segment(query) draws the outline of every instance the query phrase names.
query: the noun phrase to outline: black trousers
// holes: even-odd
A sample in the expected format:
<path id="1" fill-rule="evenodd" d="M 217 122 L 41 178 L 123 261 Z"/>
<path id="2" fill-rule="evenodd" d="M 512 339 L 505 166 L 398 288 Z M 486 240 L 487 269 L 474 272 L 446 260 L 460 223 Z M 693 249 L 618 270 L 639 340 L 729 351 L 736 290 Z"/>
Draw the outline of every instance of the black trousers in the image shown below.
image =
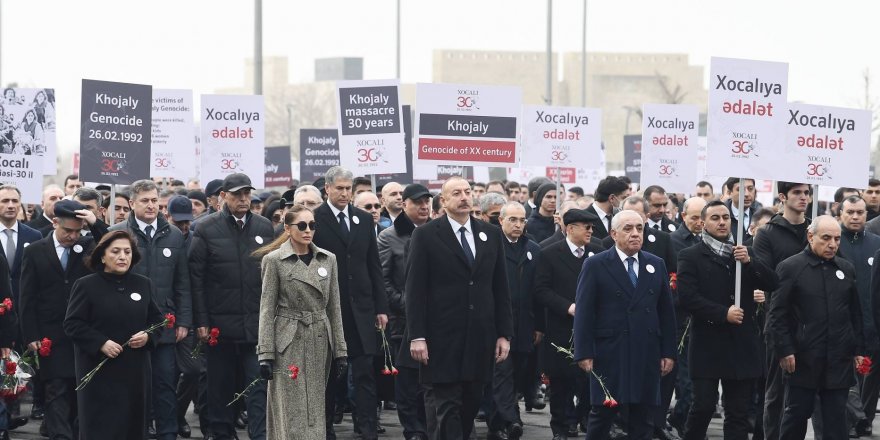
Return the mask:
<path id="1" fill-rule="evenodd" d="M 484 384 L 480 382 L 456 382 L 458 383 L 424 384 L 425 392 L 425 402 L 427 426 L 430 440 L 468 440 L 474 427 L 474 419 L 478 411 Z"/>
<path id="2" fill-rule="evenodd" d="M 813 413 L 816 395 L 819 396 L 822 424 L 821 433 L 823 440 L 848 440 L 848 432 L 846 414 L 846 405 L 848 394 L 848 389 L 819 390 L 794 386 L 787 383 L 785 387 L 784 412 L 782 418 L 780 432 L 780 440 L 802 440 L 806 437 L 807 421 Z"/>
<path id="3" fill-rule="evenodd" d="M 244 375 L 243 382 L 246 386 L 259 377 L 259 364 L 257 358 L 255 344 L 221 343 L 214 347 L 207 347 L 207 392 L 208 396 L 207 409 L 211 432 L 217 440 L 231 440 L 235 434 L 234 421 L 237 411 L 235 407 L 226 405 L 234 399 L 234 394 L 242 391 L 236 389 L 236 378 L 240 367 Z M 253 440 L 266 440 L 266 408 L 267 402 L 265 381 L 257 381 L 243 399 L 248 413 L 248 437 Z"/>
<path id="4" fill-rule="evenodd" d="M 632 404 L 624 406 L 628 409 L 629 416 L 626 425 L 629 440 L 650 440 L 653 435 L 653 416 L 657 406 L 651 405 Z M 611 426 L 619 410 L 624 407 L 610 408 L 599 405 L 593 405 L 589 415 L 586 438 L 590 440 L 608 440 Z"/>
<path id="5" fill-rule="evenodd" d="M 869 374 L 863 378 L 861 385 L 860 393 L 863 404 L 863 409 L 865 414 L 864 425 L 871 426 L 875 417 L 878 401 L 878 395 L 880 395 L 880 363 L 874 363 L 871 367 Z M 871 359 L 880 359 L 880 352 L 876 352 L 871 353 Z"/>
<path id="6" fill-rule="evenodd" d="M 344 407 L 347 400 L 348 389 L 347 380 L 348 375 L 346 371 L 341 376 L 337 376 L 337 362 L 335 359 L 331 364 L 331 373 L 325 389 L 325 404 L 326 426 L 326 436 L 327 440 L 335 440 L 336 438 L 333 420 L 337 406 L 338 408 Z"/>
<path id="7" fill-rule="evenodd" d="M 513 422 L 521 422 L 517 398 L 517 384 L 524 382 L 524 378 L 527 374 L 528 353 L 511 352 L 503 362 L 494 364 L 492 387 L 492 401 L 488 421 L 490 431 L 496 431 L 504 429 Z"/>
<path id="8" fill-rule="evenodd" d="M 403 429 L 404 438 L 409 438 L 413 436 L 419 436 L 423 438 L 427 438 L 428 434 L 427 428 L 424 391 L 423 387 L 419 384 L 419 370 L 415 368 L 410 368 L 398 366 L 399 373 L 395 378 L 395 391 L 396 395 L 395 399 L 397 406 L 398 418 Z"/>
<path id="9" fill-rule="evenodd" d="M 661 377 L 660 390 L 660 405 L 655 409 L 654 416 L 654 427 L 663 427 L 668 423 L 666 418 L 671 402 L 673 393 L 675 390 L 679 367 L 677 362 L 676 362 L 671 372 L 666 375 Z"/>
<path id="10" fill-rule="evenodd" d="M 354 409 L 357 427 L 363 439 L 377 439 L 377 408 L 378 402 L 377 398 L 376 375 L 377 371 L 374 367 L 374 355 L 360 355 L 348 359 L 354 390 Z"/>
<path id="11" fill-rule="evenodd" d="M 767 371 L 763 419 L 763 428 L 765 440 L 779 440 L 781 423 L 784 406 L 784 392 L 783 374 L 779 365 L 779 361 L 768 344 L 766 353 Z"/>
<path id="12" fill-rule="evenodd" d="M 726 379 L 715 379 L 693 378 L 692 382 L 693 392 L 693 401 L 687 419 L 684 440 L 704 440 L 718 401 L 718 384 L 720 380 L 723 391 L 724 421 L 723 426 L 724 440 L 749 440 L 749 432 L 748 411 L 753 392 L 753 379 L 740 380 Z"/>
<path id="13" fill-rule="evenodd" d="M 45 421 L 50 440 L 71 440 L 75 439 L 77 411 L 76 381 L 72 378 L 67 379 L 51 379 L 43 381 L 45 404 Z"/>
<path id="14" fill-rule="evenodd" d="M 566 374 L 559 374 L 550 376 L 550 381 L 552 388 L 550 395 L 550 411 L 551 417 L 550 424 L 553 435 L 566 435 L 569 425 L 576 424 L 587 417 L 590 411 L 589 400 L 589 383 L 587 374 L 576 367 L 572 367 Z M 578 397 L 578 405 L 575 406 L 574 397 Z"/>

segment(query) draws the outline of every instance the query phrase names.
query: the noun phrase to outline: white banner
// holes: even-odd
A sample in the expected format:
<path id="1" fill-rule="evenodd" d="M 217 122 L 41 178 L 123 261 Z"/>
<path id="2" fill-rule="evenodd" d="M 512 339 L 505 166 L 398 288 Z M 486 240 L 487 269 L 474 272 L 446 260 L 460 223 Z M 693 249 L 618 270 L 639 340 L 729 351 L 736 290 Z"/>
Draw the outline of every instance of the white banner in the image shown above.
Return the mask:
<path id="1" fill-rule="evenodd" d="M 150 177 L 175 178 L 182 180 L 197 176 L 196 171 L 196 157 L 195 138 L 193 134 L 193 99 L 191 90 L 153 89 L 151 141 L 151 158 Z"/>
<path id="2" fill-rule="evenodd" d="M 869 180 L 871 120 L 871 112 L 867 110 L 832 107 L 791 103 L 788 108 L 784 147 L 786 160 L 777 164 L 777 180 L 842 187 L 864 188 Z"/>
<path id="3" fill-rule="evenodd" d="M 264 159 L 265 136 L 264 121 L 264 96 L 244 95 L 201 95 L 201 182 L 208 182 L 214 179 L 221 179 L 232 173 L 245 173 L 254 185 L 261 185 L 264 181 L 265 164 Z"/>
<path id="4" fill-rule="evenodd" d="M 56 106 L 54 89 L 24 88 L 5 88 L 0 102 L 0 154 L 37 155 L 43 157 L 41 175 L 55 175 L 57 171 Z"/>
<path id="5" fill-rule="evenodd" d="M 338 105 L 337 122 L 339 129 L 340 164 L 357 175 L 407 172 L 405 145 L 399 99 L 399 82 L 394 79 L 384 81 L 338 81 L 336 97 Z"/>
<path id="6" fill-rule="evenodd" d="M 34 155 L 12 154 L 4 154 L 0 153 L 0 184 L 11 184 L 17 187 L 21 192 L 21 202 L 37 204 L 42 202 L 43 163 L 44 156 Z"/>
<path id="7" fill-rule="evenodd" d="M 645 104 L 643 108 L 641 174 L 640 186 L 644 188 L 651 185 L 658 185 L 672 193 L 688 193 L 693 191 L 697 176 L 699 109 L 695 105 Z"/>
<path id="8" fill-rule="evenodd" d="M 772 179 L 777 178 L 777 165 L 784 160 L 782 149 L 787 111 L 787 87 L 788 67 L 787 63 L 718 58 L 713 57 L 711 61 L 707 133 L 708 141 L 707 167 L 709 175 Z"/>
<path id="9" fill-rule="evenodd" d="M 595 108 L 536 106 L 523 106 L 523 126 L 521 144 L 521 166 L 572 167 L 581 167 L 596 161 L 601 151 L 602 117 L 601 110 Z"/>
<path id="10" fill-rule="evenodd" d="M 431 161 L 442 164 L 479 165 L 498 167 L 517 165 L 517 139 L 522 93 L 520 87 L 446 84 L 421 84 L 417 85 L 416 151 L 413 156 L 415 161 Z"/>

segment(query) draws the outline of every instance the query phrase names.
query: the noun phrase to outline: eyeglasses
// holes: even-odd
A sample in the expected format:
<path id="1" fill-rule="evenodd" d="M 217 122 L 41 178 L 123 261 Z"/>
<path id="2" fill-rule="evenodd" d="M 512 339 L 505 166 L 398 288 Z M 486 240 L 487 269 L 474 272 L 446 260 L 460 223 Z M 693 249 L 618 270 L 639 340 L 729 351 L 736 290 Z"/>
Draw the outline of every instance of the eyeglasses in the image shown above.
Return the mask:
<path id="1" fill-rule="evenodd" d="M 310 207 L 314 207 L 319 205 L 320 204 L 319 202 L 309 201 L 301 201 L 295 203 L 302 206 Z"/>
<path id="2" fill-rule="evenodd" d="M 377 203 L 373 204 L 367 204 L 363 205 L 362 209 L 366 210 L 381 209 L 381 205 L 380 203 Z"/>
<path id="3" fill-rule="evenodd" d="M 287 224 L 287 226 L 293 227 L 294 226 L 300 231 L 305 231 L 307 227 L 312 231 L 316 231 L 316 223 L 317 222 L 313 221 L 307 223 L 303 221 L 302 222 L 294 223 Z"/>

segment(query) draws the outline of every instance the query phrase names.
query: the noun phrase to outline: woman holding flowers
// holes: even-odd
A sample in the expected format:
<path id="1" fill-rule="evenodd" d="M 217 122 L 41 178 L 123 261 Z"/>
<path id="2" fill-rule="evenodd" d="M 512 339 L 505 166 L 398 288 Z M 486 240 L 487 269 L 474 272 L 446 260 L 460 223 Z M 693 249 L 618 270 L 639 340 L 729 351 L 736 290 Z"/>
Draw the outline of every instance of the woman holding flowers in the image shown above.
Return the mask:
<path id="1" fill-rule="evenodd" d="M 341 318 L 336 257 L 311 243 L 317 225 L 312 212 L 303 206 L 296 205 L 283 217 L 284 233 L 277 239 L 254 253 L 262 258 L 262 285 L 257 352 L 263 378 L 268 380 L 267 438 L 323 440 L 325 436 L 325 387 L 330 374 L 331 360 L 341 358 L 340 365 L 345 363 L 346 349 Z M 291 374 L 295 366 L 298 374 Z"/>
<path id="2" fill-rule="evenodd" d="M 147 374 L 145 370 L 148 364 L 146 350 L 159 335 L 143 332 L 151 326 L 164 320 L 152 297 L 152 284 L 148 278 L 128 272 L 141 259 L 134 239 L 126 231 L 115 231 L 105 235 L 86 262 L 95 272 L 76 281 L 72 290 L 64 326 L 65 332 L 74 342 L 76 375 L 79 381 L 105 359 L 109 359 L 77 393 L 80 439 L 146 439 Z"/>

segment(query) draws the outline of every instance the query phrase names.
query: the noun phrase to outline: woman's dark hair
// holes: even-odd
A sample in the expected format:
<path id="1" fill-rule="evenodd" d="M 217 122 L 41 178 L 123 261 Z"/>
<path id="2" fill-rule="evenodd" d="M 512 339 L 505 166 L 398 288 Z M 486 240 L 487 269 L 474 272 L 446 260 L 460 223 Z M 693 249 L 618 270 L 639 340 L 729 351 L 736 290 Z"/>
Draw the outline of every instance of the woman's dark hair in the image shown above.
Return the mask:
<path id="1" fill-rule="evenodd" d="M 274 240 L 268 244 L 254 251 L 251 255 L 258 258 L 261 258 L 282 246 L 285 242 L 289 240 L 289 236 L 284 230 L 282 233 Z M 287 225 L 291 224 L 299 213 L 306 211 L 311 212 L 309 209 L 302 205 L 293 205 L 284 216 L 282 225 Z"/>
<path id="2" fill-rule="evenodd" d="M 140 260 L 141 256 L 138 249 L 136 240 L 126 231 L 122 230 L 110 232 L 104 235 L 89 257 L 84 261 L 87 267 L 96 272 L 102 272 L 104 269 L 104 263 L 101 261 L 106 251 L 110 246 L 113 241 L 120 239 L 128 240 L 132 248 L 130 271 Z"/>

